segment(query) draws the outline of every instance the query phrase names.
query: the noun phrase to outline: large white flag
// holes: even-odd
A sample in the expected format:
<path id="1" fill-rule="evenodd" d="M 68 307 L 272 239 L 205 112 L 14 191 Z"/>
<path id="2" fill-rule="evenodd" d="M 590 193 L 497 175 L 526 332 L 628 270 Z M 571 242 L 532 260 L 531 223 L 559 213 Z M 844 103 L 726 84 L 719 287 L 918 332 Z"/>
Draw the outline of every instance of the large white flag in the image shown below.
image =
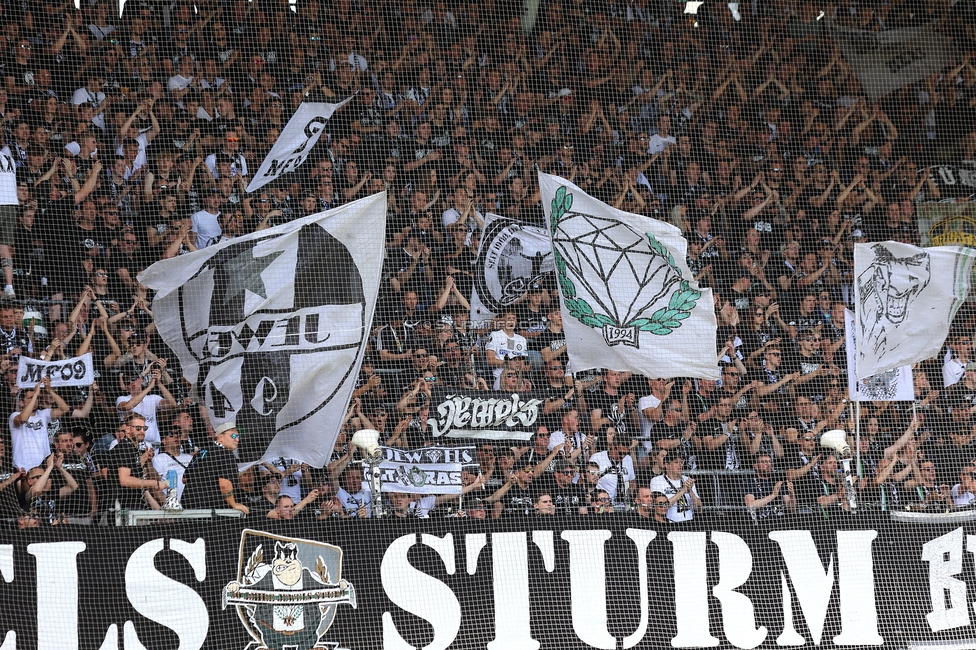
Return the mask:
<path id="1" fill-rule="evenodd" d="M 271 182 L 283 174 L 294 171 L 304 162 L 319 139 L 328 120 L 335 111 L 352 99 L 350 97 L 337 104 L 325 103 L 302 103 L 281 132 L 268 154 L 249 184 L 246 191 L 250 193 Z"/>
<path id="2" fill-rule="evenodd" d="M 890 241 L 855 245 L 854 253 L 855 287 L 855 304 L 857 315 L 857 341 L 856 372 L 859 377 L 869 377 L 937 355 L 946 338 L 955 312 L 968 295 L 975 250 L 956 246 L 925 248 Z"/>
<path id="3" fill-rule="evenodd" d="M 540 187 L 551 238 L 562 303 L 563 324 L 572 371 L 605 368 L 667 378 L 680 376 L 719 379 L 716 343 L 716 320 L 711 290 L 699 288 L 686 263 L 686 242 L 678 228 L 651 218 L 627 213 L 606 205 L 563 178 L 539 173 Z"/>
<path id="4" fill-rule="evenodd" d="M 862 378 L 856 374 L 857 330 L 854 312 L 845 309 L 845 325 L 848 384 L 849 398 L 853 401 L 910 401 L 914 399 L 913 373 L 910 365 L 902 366 L 870 377 Z"/>
<path id="5" fill-rule="evenodd" d="M 159 333 L 181 361 L 183 375 L 208 407 L 213 425 L 235 420 L 242 434 L 238 457 L 243 464 L 284 456 L 320 467 L 327 463 L 355 383 L 374 310 L 382 270 L 387 196 L 382 192 L 341 207 L 221 243 L 184 256 L 158 262 L 139 276 L 139 281 L 157 291 L 152 307 Z"/>

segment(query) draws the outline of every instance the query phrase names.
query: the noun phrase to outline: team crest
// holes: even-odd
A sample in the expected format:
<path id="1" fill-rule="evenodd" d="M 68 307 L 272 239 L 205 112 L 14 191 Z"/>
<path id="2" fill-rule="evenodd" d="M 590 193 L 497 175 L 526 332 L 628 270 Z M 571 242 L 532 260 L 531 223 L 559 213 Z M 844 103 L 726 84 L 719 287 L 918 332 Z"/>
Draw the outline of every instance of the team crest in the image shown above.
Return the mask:
<path id="1" fill-rule="evenodd" d="M 702 294 L 692 286 L 666 246 L 650 233 L 640 233 L 617 219 L 572 212 L 573 196 L 560 186 L 551 203 L 551 229 L 557 275 L 565 306 L 571 317 L 590 328 L 601 328 L 606 343 L 611 346 L 622 344 L 639 348 L 641 332 L 665 337 L 682 326 L 682 322 L 690 316 Z"/>
<path id="2" fill-rule="evenodd" d="M 237 578 L 225 586 L 222 596 L 222 608 L 233 606 L 246 630 L 253 640 L 244 650 L 310 650 L 314 648 L 338 650 L 338 644 L 324 641 L 323 637 L 334 622 L 338 606 L 344 604 L 357 608 L 355 588 L 341 577 L 342 563 L 342 549 L 325 543 L 302 539 L 282 537 L 246 528 L 242 533 Z"/>

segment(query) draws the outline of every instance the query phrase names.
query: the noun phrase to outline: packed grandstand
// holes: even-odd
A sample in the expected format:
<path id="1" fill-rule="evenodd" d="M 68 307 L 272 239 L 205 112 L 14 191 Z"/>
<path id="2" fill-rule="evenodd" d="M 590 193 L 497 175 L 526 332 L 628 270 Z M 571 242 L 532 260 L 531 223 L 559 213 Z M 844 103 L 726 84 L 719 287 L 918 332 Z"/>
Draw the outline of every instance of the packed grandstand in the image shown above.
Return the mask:
<path id="1" fill-rule="evenodd" d="M 673 524 L 712 514 L 738 517 L 841 516 L 855 500 L 861 509 L 945 512 L 969 507 L 976 497 L 976 361 L 972 352 L 976 310 L 963 306 L 940 353 L 911 367 L 909 396 L 849 401 L 844 312 L 854 304 L 853 246 L 864 242 L 967 243 L 973 232 L 976 72 L 969 55 L 975 39 L 972 3 L 682 3 L 659 0 L 510 2 L 129 2 L 121 18 L 110 2 L 3 5 L 2 186 L 4 301 L 0 306 L 2 359 L 3 515 L 14 527 L 115 521 L 114 511 L 159 509 L 203 450 L 236 448 L 235 429 L 216 416 L 219 396 L 193 385 L 154 321 L 154 292 L 138 280 L 148 266 L 386 192 L 385 254 L 377 301 L 356 386 L 331 455 L 321 468 L 301 458 L 266 458 L 228 479 L 235 494 L 193 496 L 202 507 L 232 507 L 258 518 L 344 519 L 372 516 L 373 497 L 350 436 L 374 428 L 387 448 L 416 449 L 430 445 L 447 394 L 478 400 L 525 393 L 539 398 L 539 418 L 519 440 L 475 440 L 463 466 L 463 494 L 384 494 L 384 516 L 509 518 L 536 515 L 635 514 Z M 553 263 L 510 248 L 499 259 L 498 281 L 518 297 L 495 310 L 483 306 L 485 220 L 546 227 L 538 173 L 559 176 L 606 204 L 680 227 L 694 280 L 714 293 L 720 380 L 571 368 Z M 248 184 L 302 103 L 340 103 L 300 165 L 248 193 Z M 93 383 L 54 388 L 38 374 L 25 386 L 24 358 L 52 362 L 91 353 Z M 836 454 L 819 444 L 822 433 L 847 431 L 856 456 L 853 483 L 844 481 Z M 864 35 L 881 38 L 901 57 L 879 69 Z"/>
<path id="2" fill-rule="evenodd" d="M 814 647 L 970 648 L 976 482 L 976 308 L 966 299 L 976 234 L 976 2 L 930 1 L 428 0 L 39 0 L 0 3 L 0 423 L 0 632 L 3 650 L 418 648 Z"/>

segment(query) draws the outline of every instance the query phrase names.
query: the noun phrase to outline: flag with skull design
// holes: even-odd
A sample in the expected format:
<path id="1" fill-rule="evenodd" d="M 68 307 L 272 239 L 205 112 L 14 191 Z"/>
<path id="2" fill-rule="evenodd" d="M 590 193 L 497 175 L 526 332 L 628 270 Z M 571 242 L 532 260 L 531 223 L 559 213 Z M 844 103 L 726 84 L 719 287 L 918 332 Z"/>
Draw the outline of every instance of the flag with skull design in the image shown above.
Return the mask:
<path id="1" fill-rule="evenodd" d="M 570 365 L 573 371 L 601 368 L 635 372 L 654 377 L 693 377 L 719 379 L 716 343 L 716 319 L 711 290 L 697 286 L 686 260 L 686 242 L 679 228 L 652 218 L 620 211 L 590 196 L 566 179 L 539 173 L 541 195 L 552 242 Z"/>
<path id="2" fill-rule="evenodd" d="M 152 306 L 159 335 L 179 358 L 184 378 L 193 386 L 196 396 L 206 404 L 213 426 L 233 420 L 242 434 L 238 452 L 242 464 L 280 457 L 293 458 L 320 468 L 327 462 L 355 384 L 378 293 L 384 253 L 386 193 L 380 193 L 335 209 L 220 243 L 189 254 L 158 262 L 138 277 L 141 282 L 157 292 Z"/>
<path id="3" fill-rule="evenodd" d="M 854 252 L 855 306 L 857 318 L 857 337 L 856 370 L 859 377 L 868 377 L 933 357 L 939 353 L 957 309 L 967 297 L 976 251 L 968 247 L 950 246 L 923 248 L 892 241 L 856 244 Z"/>

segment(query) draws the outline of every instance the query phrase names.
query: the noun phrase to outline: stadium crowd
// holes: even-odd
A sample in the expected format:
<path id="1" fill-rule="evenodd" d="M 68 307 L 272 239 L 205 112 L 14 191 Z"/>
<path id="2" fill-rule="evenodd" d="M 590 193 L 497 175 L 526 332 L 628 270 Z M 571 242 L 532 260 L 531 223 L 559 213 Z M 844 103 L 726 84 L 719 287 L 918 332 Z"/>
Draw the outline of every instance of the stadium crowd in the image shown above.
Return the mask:
<path id="1" fill-rule="evenodd" d="M 853 244 L 870 241 L 919 242 L 918 205 L 930 201 L 968 201 L 975 188 L 938 182 L 930 165 L 965 166 L 975 153 L 976 20 L 971 3 L 769 1 L 703 4 L 694 16 L 670 0 L 545 0 L 524 16 L 521 2 L 361 1 L 128 1 L 122 18 L 105 2 L 45 2 L 0 4 L 0 129 L 6 144 L 0 163 L 0 243 L 5 289 L 0 311 L 3 434 L 0 515 L 23 526 L 98 521 L 114 508 L 159 508 L 171 490 L 194 492 L 185 469 L 210 451 L 207 480 L 221 480 L 189 499 L 201 507 L 233 507 L 275 519 L 369 516 L 373 500 L 348 437 L 359 428 L 377 429 L 386 445 L 413 448 L 430 444 L 430 406 L 444 390 L 544 393 L 543 413 L 528 443 L 480 442 L 461 497 L 390 494 L 389 517 L 627 514 L 667 522 L 687 521 L 705 506 L 749 507 L 756 518 L 808 513 L 829 518 L 849 508 L 836 457 L 818 445 L 827 429 L 860 430 L 860 463 L 855 469 L 861 508 L 947 510 L 976 500 L 976 365 L 972 340 L 976 311 L 961 309 L 942 355 L 914 367 L 915 402 L 863 402 L 857 416 L 847 401 L 844 308 L 852 303 Z M 237 474 L 232 452 L 241 434 L 230 424 L 215 428 L 153 326 L 152 295 L 136 278 L 148 265 L 384 191 L 388 192 L 387 250 L 380 301 L 366 360 L 331 463 L 321 470 L 284 457 Z M 510 313 L 472 321 L 470 300 L 484 215 L 494 213 L 541 225 L 544 220 L 535 170 L 561 175 L 612 206 L 672 223 L 687 234 L 689 267 L 716 298 L 721 381 L 644 377 L 612 370 L 571 372 L 554 278 L 540 273 Z M 944 69 L 872 103 L 830 33 L 834 25 L 877 31 L 928 25 L 957 49 L 959 58 Z M 301 167 L 251 194 L 244 189 L 301 101 L 337 101 L 355 94 Z M 55 359 L 92 352 L 98 381 L 88 388 L 16 387 L 19 357 Z"/>

